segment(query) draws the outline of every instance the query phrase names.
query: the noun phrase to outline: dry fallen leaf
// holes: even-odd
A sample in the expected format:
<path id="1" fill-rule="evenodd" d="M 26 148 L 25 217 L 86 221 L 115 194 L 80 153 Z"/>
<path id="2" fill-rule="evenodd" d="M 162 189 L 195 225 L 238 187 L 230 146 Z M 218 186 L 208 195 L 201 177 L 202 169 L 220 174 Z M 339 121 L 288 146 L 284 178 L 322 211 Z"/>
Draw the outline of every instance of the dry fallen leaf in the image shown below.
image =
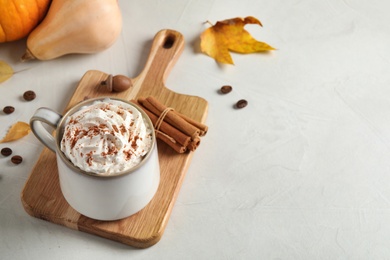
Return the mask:
<path id="1" fill-rule="evenodd" d="M 1 83 L 7 80 L 12 76 L 14 72 L 11 66 L 6 63 L 7 62 L 1 61 L 0 62 L 0 83 Z"/>
<path id="2" fill-rule="evenodd" d="M 24 122 L 23 122 L 20 121 L 11 126 L 11 127 L 7 134 L 0 142 L 1 143 L 3 143 L 17 140 L 29 134 L 30 130 L 30 125 Z"/>
<path id="3" fill-rule="evenodd" d="M 240 53 L 250 53 L 268 51 L 276 49 L 266 43 L 255 40 L 248 31 L 243 28 L 247 24 L 257 24 L 262 26 L 261 22 L 255 18 L 250 16 L 245 18 L 234 18 L 217 22 L 215 25 L 205 30 L 201 35 L 201 51 L 214 58 L 217 62 L 230 64 L 234 64 L 229 51 Z"/>

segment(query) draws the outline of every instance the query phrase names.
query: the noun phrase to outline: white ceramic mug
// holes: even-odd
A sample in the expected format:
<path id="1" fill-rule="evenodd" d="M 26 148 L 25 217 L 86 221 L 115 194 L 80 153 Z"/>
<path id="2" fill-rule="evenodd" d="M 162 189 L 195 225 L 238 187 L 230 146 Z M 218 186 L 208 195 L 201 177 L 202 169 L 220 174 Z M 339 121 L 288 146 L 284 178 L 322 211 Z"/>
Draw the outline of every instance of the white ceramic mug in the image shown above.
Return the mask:
<path id="1" fill-rule="evenodd" d="M 129 170 L 112 175 L 104 175 L 87 172 L 80 169 L 71 163 L 61 150 L 60 145 L 67 118 L 82 107 L 87 106 L 95 101 L 106 99 L 104 98 L 85 100 L 72 108 L 63 116 L 47 108 L 39 108 L 30 120 L 31 129 L 35 135 L 39 140 L 56 154 L 60 186 L 64 196 L 69 205 L 81 214 L 94 219 L 101 220 L 115 220 L 124 218 L 136 213 L 146 206 L 151 200 L 157 191 L 160 180 L 160 172 L 155 134 L 152 130 L 153 139 L 152 146 L 150 150 L 139 164 Z M 131 105 L 140 111 L 145 120 L 153 130 L 152 122 L 149 117 L 137 106 L 126 101 L 114 98 L 110 99 L 124 102 Z M 49 133 L 42 123 L 52 126 L 56 131 L 55 137 Z"/>

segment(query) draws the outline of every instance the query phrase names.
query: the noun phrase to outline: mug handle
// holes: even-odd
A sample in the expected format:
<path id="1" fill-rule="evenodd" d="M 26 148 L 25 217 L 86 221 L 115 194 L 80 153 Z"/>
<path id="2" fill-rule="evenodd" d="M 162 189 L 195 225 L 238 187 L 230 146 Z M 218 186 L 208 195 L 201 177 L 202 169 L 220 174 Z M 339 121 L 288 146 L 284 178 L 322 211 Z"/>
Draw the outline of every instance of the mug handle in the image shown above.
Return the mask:
<path id="1" fill-rule="evenodd" d="M 62 118 L 62 116 L 56 112 L 48 108 L 43 107 L 36 110 L 36 111 L 30 120 L 30 126 L 35 136 L 47 147 L 54 152 L 56 152 L 56 143 L 55 139 L 51 133 L 44 127 L 42 123 L 44 123 L 50 126 L 56 130 L 58 124 Z"/>

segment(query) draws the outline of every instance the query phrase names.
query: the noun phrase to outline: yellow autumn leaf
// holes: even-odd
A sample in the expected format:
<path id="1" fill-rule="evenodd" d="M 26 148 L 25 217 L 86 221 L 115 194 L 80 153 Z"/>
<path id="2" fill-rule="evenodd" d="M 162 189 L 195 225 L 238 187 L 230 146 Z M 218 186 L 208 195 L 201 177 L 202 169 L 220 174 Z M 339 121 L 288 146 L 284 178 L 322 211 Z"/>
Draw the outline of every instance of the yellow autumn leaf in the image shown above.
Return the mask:
<path id="1" fill-rule="evenodd" d="M 9 65 L 5 62 L 0 60 L 0 83 L 1 83 L 7 80 L 12 76 L 14 72 L 11 66 Z"/>
<path id="2" fill-rule="evenodd" d="M 24 122 L 23 122 L 20 121 L 11 126 L 11 127 L 7 134 L 0 142 L 1 143 L 3 143 L 17 140 L 29 134 L 30 130 L 30 125 Z"/>
<path id="3" fill-rule="evenodd" d="M 217 62 L 230 64 L 234 64 L 229 51 L 246 54 L 247 53 L 261 52 L 274 50 L 276 49 L 266 43 L 258 41 L 252 37 L 250 33 L 243 28 L 247 24 L 255 24 L 262 26 L 261 22 L 253 17 L 249 16 L 245 18 L 235 18 L 219 21 L 214 25 L 203 32 L 200 37 L 201 39 L 201 51 L 205 53 L 216 60 Z"/>

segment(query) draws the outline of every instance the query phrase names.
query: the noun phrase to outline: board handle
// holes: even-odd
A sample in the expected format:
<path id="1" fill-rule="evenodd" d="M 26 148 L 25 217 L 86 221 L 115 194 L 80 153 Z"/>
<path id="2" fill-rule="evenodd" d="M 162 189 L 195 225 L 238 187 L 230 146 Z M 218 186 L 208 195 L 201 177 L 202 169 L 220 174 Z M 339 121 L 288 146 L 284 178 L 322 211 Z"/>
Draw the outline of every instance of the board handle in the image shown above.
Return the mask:
<path id="1" fill-rule="evenodd" d="M 157 82 L 161 82 L 164 84 L 169 73 L 179 57 L 180 57 L 184 47 L 184 38 L 181 33 L 169 29 L 165 29 L 160 31 L 155 35 L 150 52 L 149 56 L 143 71 L 141 73 L 138 78 L 144 78 L 148 74 L 153 75 L 153 81 Z"/>

